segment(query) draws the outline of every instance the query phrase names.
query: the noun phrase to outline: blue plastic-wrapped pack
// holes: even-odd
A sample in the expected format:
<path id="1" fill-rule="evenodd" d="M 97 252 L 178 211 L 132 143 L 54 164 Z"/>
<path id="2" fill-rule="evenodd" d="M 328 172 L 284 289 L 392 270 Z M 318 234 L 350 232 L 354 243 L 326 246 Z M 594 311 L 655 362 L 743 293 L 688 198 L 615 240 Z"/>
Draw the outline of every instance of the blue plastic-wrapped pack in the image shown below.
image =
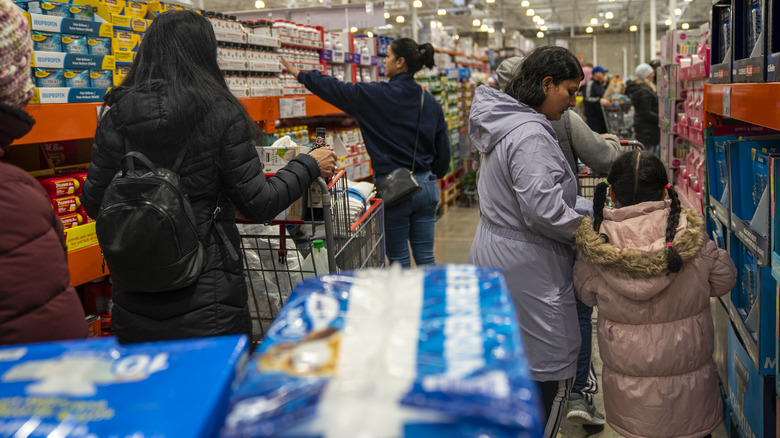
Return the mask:
<path id="1" fill-rule="evenodd" d="M 213 338 L 121 345 L 113 338 L 92 339 L 0 347 L 0 436 L 49 437 L 215 437 L 224 421 L 232 387 L 248 362 L 248 342 L 246 336 L 224 336 Z"/>
<path id="2" fill-rule="evenodd" d="M 410 270 L 372 269 L 323 276 L 305 281 L 296 288 L 248 365 L 248 371 L 231 399 L 231 407 L 221 434 L 225 437 L 256 436 L 334 437 L 353 436 L 378 437 L 478 436 L 495 437 L 540 437 L 543 428 L 538 397 L 524 357 L 517 320 L 500 270 L 463 265 L 449 265 Z"/>

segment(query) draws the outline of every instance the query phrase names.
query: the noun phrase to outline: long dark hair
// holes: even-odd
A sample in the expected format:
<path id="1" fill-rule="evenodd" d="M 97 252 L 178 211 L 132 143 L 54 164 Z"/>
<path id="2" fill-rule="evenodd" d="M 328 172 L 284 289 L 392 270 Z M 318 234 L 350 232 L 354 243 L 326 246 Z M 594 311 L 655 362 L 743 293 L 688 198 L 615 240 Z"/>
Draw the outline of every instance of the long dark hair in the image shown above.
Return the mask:
<path id="1" fill-rule="evenodd" d="M 622 154 L 614 161 L 607 178 L 608 184 L 604 182 L 597 185 L 594 195 L 594 229 L 597 233 L 603 220 L 603 209 L 605 205 L 608 187 L 612 186 L 612 191 L 618 203 L 622 206 L 631 206 L 642 202 L 663 200 L 665 188 L 671 200 L 671 207 L 668 217 L 665 238 L 667 245 L 667 265 L 670 272 L 679 272 L 682 267 L 682 260 L 679 254 L 672 245 L 681 214 L 681 206 L 679 198 L 674 188 L 670 186 L 666 170 L 662 161 L 652 153 L 647 151 L 633 151 Z"/>
<path id="2" fill-rule="evenodd" d="M 542 82 L 545 77 L 551 76 L 554 85 L 558 85 L 563 81 L 573 79 L 581 80 L 584 76 L 583 70 L 575 56 L 567 49 L 556 46 L 543 46 L 535 49 L 523 60 L 521 68 L 516 68 L 514 74 L 506 88 L 506 93 L 523 103 L 531 107 L 538 107 L 544 102 L 545 96 Z"/>
<path id="3" fill-rule="evenodd" d="M 248 128 L 253 134 L 256 126 L 246 113 L 244 107 L 230 91 L 217 62 L 217 43 L 213 29 L 208 19 L 193 11 L 184 10 L 165 12 L 156 17 L 145 34 L 135 59 L 121 86 L 131 88 L 142 88 L 149 85 L 153 80 L 164 80 L 167 88 L 167 97 L 171 108 L 187 108 L 192 114 L 193 125 L 201 122 L 201 118 L 210 110 L 213 104 L 219 101 L 226 101 L 240 109 L 246 118 Z"/>
<path id="4" fill-rule="evenodd" d="M 409 74 L 414 74 L 423 67 L 431 68 L 435 66 L 434 57 L 434 47 L 429 43 L 418 45 L 412 38 L 402 38 L 394 40 L 391 44 L 391 48 L 396 57 L 401 57 L 405 59 Z"/>

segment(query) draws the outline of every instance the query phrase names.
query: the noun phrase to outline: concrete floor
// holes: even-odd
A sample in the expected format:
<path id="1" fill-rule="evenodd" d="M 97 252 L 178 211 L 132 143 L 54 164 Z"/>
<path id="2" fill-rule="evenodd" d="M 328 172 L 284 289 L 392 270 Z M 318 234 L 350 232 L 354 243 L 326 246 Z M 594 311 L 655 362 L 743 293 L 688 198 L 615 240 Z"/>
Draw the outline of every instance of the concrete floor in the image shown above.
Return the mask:
<path id="1" fill-rule="evenodd" d="M 469 250 L 474 237 L 479 219 L 479 210 L 476 205 L 469 208 L 457 206 L 441 217 L 436 223 L 435 244 L 434 250 L 437 263 L 441 264 L 448 263 L 467 263 Z M 586 429 L 582 425 L 571 423 L 564 419 L 559 430 L 559 437 L 570 438 L 596 437 L 603 438 L 619 437 L 619 435 L 607 425 L 603 428 L 590 426 Z M 595 330 L 595 322 L 596 312 L 594 312 L 593 355 L 594 366 L 600 382 L 601 376 L 602 363 L 598 352 Z M 713 434 L 713 438 L 723 438 L 728 437 L 725 427 L 721 425 Z M 600 391 L 595 397 L 594 401 L 599 411 L 603 413 L 603 395 Z"/>

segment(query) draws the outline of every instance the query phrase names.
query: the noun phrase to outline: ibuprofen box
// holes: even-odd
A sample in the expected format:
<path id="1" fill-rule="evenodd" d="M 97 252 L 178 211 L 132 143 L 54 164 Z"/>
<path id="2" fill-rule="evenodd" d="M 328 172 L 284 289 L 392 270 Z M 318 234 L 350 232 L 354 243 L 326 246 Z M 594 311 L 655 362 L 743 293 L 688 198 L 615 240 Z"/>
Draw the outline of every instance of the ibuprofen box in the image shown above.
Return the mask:
<path id="1" fill-rule="evenodd" d="M 111 23 L 81 20 L 68 18 L 30 13 L 31 30 L 65 34 L 92 36 L 112 37 L 113 32 L 113 27 Z"/>
<path id="2" fill-rule="evenodd" d="M 0 380 L 2 387 L 0 398 L 0 434 L 13 437 L 17 433 L 31 437 L 52 436 L 55 429 L 62 433 L 56 436 L 79 437 L 215 437 L 224 421 L 231 386 L 242 373 L 248 357 L 248 344 L 246 336 L 226 336 L 188 340 L 122 345 L 113 338 L 34 344 L 0 348 Z"/>

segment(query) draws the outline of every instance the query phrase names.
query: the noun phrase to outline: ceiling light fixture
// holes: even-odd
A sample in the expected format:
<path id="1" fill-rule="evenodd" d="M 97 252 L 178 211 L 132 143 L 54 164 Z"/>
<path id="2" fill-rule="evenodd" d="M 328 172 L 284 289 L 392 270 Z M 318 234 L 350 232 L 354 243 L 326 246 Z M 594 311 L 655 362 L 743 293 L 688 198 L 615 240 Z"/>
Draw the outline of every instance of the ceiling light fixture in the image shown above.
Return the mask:
<path id="1" fill-rule="evenodd" d="M 486 24 L 482 24 L 480 28 L 480 31 L 487 32 L 489 29 L 488 25 Z"/>
<path id="2" fill-rule="evenodd" d="M 539 22 L 538 21 L 541 17 L 537 15 L 534 15 L 532 19 L 533 22 L 535 23 Z"/>
<path id="3" fill-rule="evenodd" d="M 589 27 L 586 28 L 586 33 L 591 33 L 593 32 L 593 28 L 589 26 Z"/>
<path id="4" fill-rule="evenodd" d="M 683 23 L 681 26 L 682 29 L 684 30 L 688 30 L 690 26 L 689 27 L 689 23 Z"/>
<path id="5" fill-rule="evenodd" d="M 530 6 L 530 2 L 527 0 L 523 0 L 521 4 L 522 7 L 528 7 Z"/>
<path id="6" fill-rule="evenodd" d="M 486 3 L 490 4 L 495 3 L 495 0 L 486 0 Z"/>
<path id="7" fill-rule="evenodd" d="M 459 40 L 459 35 L 455 34 L 457 35 L 454 35 L 454 39 L 457 40 Z"/>
<path id="8" fill-rule="evenodd" d="M 368 30 L 367 35 L 370 39 L 371 38 L 374 36 L 373 32 L 369 31 Z"/>
<path id="9" fill-rule="evenodd" d="M 389 12 L 385 12 L 384 14 L 384 18 L 387 19 L 391 18 L 390 17 L 390 13 Z"/>
<path id="10" fill-rule="evenodd" d="M 494 33 L 495 31 L 496 30 L 492 27 L 489 27 L 488 32 L 489 33 Z"/>
<path id="11" fill-rule="evenodd" d="M 260 9 L 265 8 L 265 4 L 263 0 L 257 0 L 255 3 L 255 8 Z"/>
<path id="12" fill-rule="evenodd" d="M 447 11 L 444 9 L 440 9 L 437 11 L 437 15 L 442 16 L 446 15 Z"/>
<path id="13" fill-rule="evenodd" d="M 590 24 L 592 25 L 596 25 L 598 24 L 598 20 L 597 18 L 593 18 L 590 20 Z"/>
<path id="14" fill-rule="evenodd" d="M 540 31 L 541 32 L 538 32 L 536 36 L 541 39 L 542 38 L 544 38 L 544 32 Z"/>
<path id="15" fill-rule="evenodd" d="M 530 16 L 534 16 L 535 14 L 534 10 L 532 9 L 527 9 L 526 11 L 526 15 L 530 17 Z"/>
<path id="16" fill-rule="evenodd" d="M 605 18 L 608 19 L 613 19 L 614 17 L 613 13 L 610 11 L 609 11 L 605 13 Z"/>
<path id="17" fill-rule="evenodd" d="M 542 25 L 546 24 L 545 23 L 545 20 L 541 18 L 540 17 L 537 21 L 537 24 Z"/>
<path id="18" fill-rule="evenodd" d="M 639 28 L 635 25 L 631 25 L 629 29 L 632 32 L 636 32 L 638 29 Z"/>
<path id="19" fill-rule="evenodd" d="M 399 23 L 404 23 L 405 21 L 405 17 L 400 15 L 396 17 L 396 22 Z"/>
<path id="20" fill-rule="evenodd" d="M 605 22 L 604 24 L 604 28 L 609 28 L 610 26 L 608 22 Z"/>
<path id="21" fill-rule="evenodd" d="M 413 5 L 414 8 L 420 8 L 422 7 L 422 3 L 421 0 L 414 0 Z"/>
<path id="22" fill-rule="evenodd" d="M 350 28 L 350 32 L 355 33 L 358 31 L 358 28 L 353 26 L 353 27 Z"/>
<path id="23" fill-rule="evenodd" d="M 670 26 L 671 26 L 672 22 L 672 20 L 670 19 L 666 19 L 664 23 L 665 25 Z"/>
<path id="24" fill-rule="evenodd" d="M 476 27 L 480 26 L 481 25 L 481 21 L 479 19 L 475 19 L 472 21 L 472 25 Z"/>
<path id="25" fill-rule="evenodd" d="M 681 8 L 677 8 L 674 10 L 674 14 L 677 16 L 683 15 L 682 14 L 682 10 Z"/>
<path id="26" fill-rule="evenodd" d="M 548 29 L 549 28 L 545 25 L 542 25 L 540 28 L 541 31 L 547 31 Z"/>

